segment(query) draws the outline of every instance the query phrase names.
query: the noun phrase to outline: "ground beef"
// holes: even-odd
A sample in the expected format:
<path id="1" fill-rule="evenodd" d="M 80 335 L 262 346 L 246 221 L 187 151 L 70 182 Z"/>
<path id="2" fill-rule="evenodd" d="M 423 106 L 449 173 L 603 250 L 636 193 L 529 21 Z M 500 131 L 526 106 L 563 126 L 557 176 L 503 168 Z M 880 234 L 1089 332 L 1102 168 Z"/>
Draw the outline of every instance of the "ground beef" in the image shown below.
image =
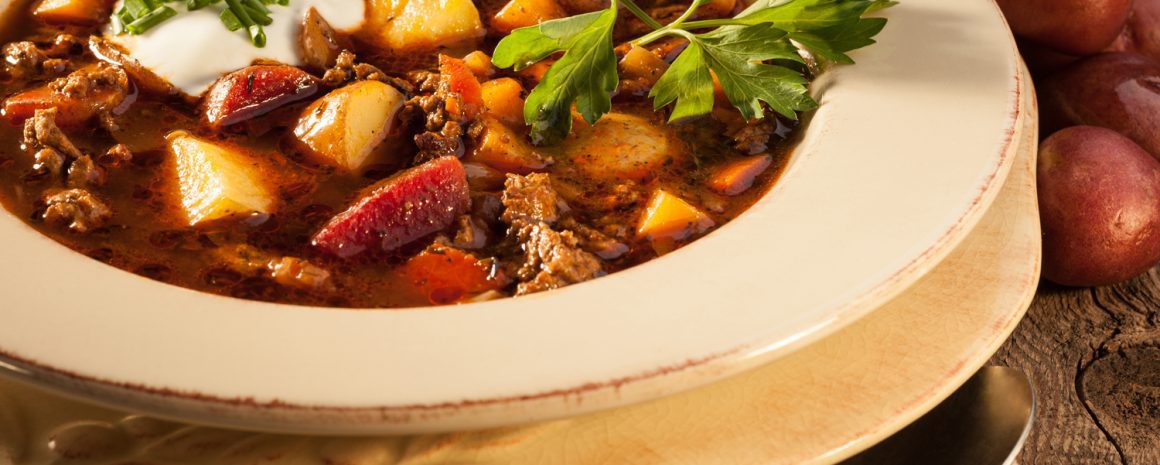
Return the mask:
<path id="1" fill-rule="evenodd" d="M 92 96 L 97 92 L 112 91 L 120 97 L 98 99 L 100 104 L 108 105 L 101 110 L 110 110 L 121 103 L 130 90 L 130 80 L 125 71 L 119 67 L 103 62 L 95 66 L 83 68 L 74 72 L 63 78 L 54 81 L 48 86 L 54 91 L 76 99 L 84 99 Z"/>
<path id="2" fill-rule="evenodd" d="M 75 159 L 69 166 L 67 174 L 67 186 L 74 188 L 98 187 L 104 184 L 107 176 L 105 169 L 95 163 L 90 156 L 85 155 Z"/>
<path id="3" fill-rule="evenodd" d="M 470 215 L 462 215 L 456 219 L 456 228 L 454 237 L 451 241 L 451 245 L 461 249 L 470 250 L 477 250 L 484 247 L 488 241 L 487 227 L 479 221 L 475 219 Z"/>
<path id="4" fill-rule="evenodd" d="M 767 150 L 771 136 L 775 133 L 776 127 L 776 122 L 771 118 L 764 118 L 760 120 L 750 122 L 735 132 L 732 136 L 734 147 L 738 150 L 750 154 L 756 154 L 761 153 Z"/>
<path id="5" fill-rule="evenodd" d="M 116 168 L 124 165 L 132 161 L 133 155 L 130 149 L 124 144 L 117 144 L 112 147 L 103 155 L 97 160 L 101 165 L 112 168 Z"/>
<path id="6" fill-rule="evenodd" d="M 596 278 L 604 275 L 601 261 L 595 256 L 580 249 L 578 240 L 571 231 L 557 232 L 542 222 L 527 223 L 518 221 L 512 225 L 514 239 L 520 244 L 523 256 L 514 275 L 521 281 L 517 286 L 516 295 L 523 295 L 562 287 Z"/>
<path id="7" fill-rule="evenodd" d="M 357 56 L 349 50 L 343 50 L 335 60 L 335 64 L 324 73 L 322 80 L 323 84 L 332 87 L 339 87 L 349 82 L 359 80 L 370 80 L 379 81 L 391 85 L 406 95 L 412 95 L 415 91 L 415 86 L 409 81 L 389 75 L 371 64 L 357 62 Z"/>
<path id="8" fill-rule="evenodd" d="M 2 52 L 4 57 L 5 69 L 6 73 L 17 78 L 29 78 L 41 74 L 43 63 L 49 59 L 46 53 L 36 46 L 33 42 L 24 41 L 9 43 L 3 47 Z"/>
<path id="9" fill-rule="evenodd" d="M 622 256 L 629 251 L 629 246 L 597 230 L 569 217 L 562 220 L 559 225 L 565 230 L 573 232 L 583 249 L 605 260 L 613 260 Z"/>
<path id="10" fill-rule="evenodd" d="M 550 226 L 560 218 L 560 202 L 559 197 L 552 185 L 550 175 L 543 173 L 534 173 L 526 176 L 509 174 L 503 191 L 502 200 L 505 210 L 501 218 L 505 223 L 512 224 L 518 221 L 529 222 L 544 222 Z"/>
<path id="11" fill-rule="evenodd" d="M 283 257 L 279 259 L 270 261 L 265 265 L 274 281 L 284 286 L 310 291 L 327 290 L 333 290 L 334 286 L 331 279 L 331 272 L 306 260 L 293 257 Z"/>
<path id="12" fill-rule="evenodd" d="M 25 121 L 23 133 L 23 144 L 28 151 L 42 148 L 51 148 L 69 157 L 78 158 L 84 155 L 56 124 L 57 108 L 35 110 L 33 117 Z"/>
<path id="13" fill-rule="evenodd" d="M 23 132 L 23 148 L 34 156 L 33 175 L 37 177 L 47 176 L 54 178 L 59 178 L 63 175 L 63 171 L 70 161 L 85 156 L 55 123 L 57 112 L 55 108 L 36 110 L 33 117 L 25 121 Z"/>
<path id="14" fill-rule="evenodd" d="M 113 215 L 111 208 L 103 201 L 85 189 L 70 189 L 49 194 L 44 198 L 45 208 L 42 216 L 43 220 L 51 224 L 66 227 L 71 231 L 78 233 L 86 233 L 104 226 Z"/>
<path id="15" fill-rule="evenodd" d="M 581 247 L 581 240 L 570 230 L 556 231 L 551 226 L 558 222 L 565 211 L 552 185 L 550 175 L 541 173 L 526 176 L 509 175 L 501 198 L 505 209 L 502 215 L 503 221 L 509 224 L 508 240 L 515 244 L 513 261 L 514 269 L 508 271 L 520 281 L 515 292 L 519 295 L 553 289 L 605 275 L 601 259 Z"/>

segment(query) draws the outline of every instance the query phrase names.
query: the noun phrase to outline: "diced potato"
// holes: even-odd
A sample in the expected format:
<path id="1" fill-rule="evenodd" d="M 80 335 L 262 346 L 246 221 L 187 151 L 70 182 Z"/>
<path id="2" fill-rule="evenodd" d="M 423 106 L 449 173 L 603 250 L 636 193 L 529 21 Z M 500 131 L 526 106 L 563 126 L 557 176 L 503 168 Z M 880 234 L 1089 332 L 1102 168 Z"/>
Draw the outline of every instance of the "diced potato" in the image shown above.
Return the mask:
<path id="1" fill-rule="evenodd" d="M 643 47 L 637 46 L 632 46 L 619 63 L 622 78 L 640 80 L 652 85 L 660 78 L 669 67 L 668 63 L 663 60 L 653 52 Z"/>
<path id="2" fill-rule="evenodd" d="M 33 15 L 36 19 L 49 24 L 58 25 L 91 25 L 98 24 L 107 19 L 110 13 L 109 2 L 105 0 L 42 0 L 33 7 Z"/>
<path id="3" fill-rule="evenodd" d="M 679 141 L 672 139 L 666 131 L 641 117 L 622 113 L 608 113 L 593 126 L 576 125 L 575 136 L 564 140 L 562 148 L 572 162 L 585 173 L 595 178 L 641 180 L 649 177 L 678 154 Z"/>
<path id="4" fill-rule="evenodd" d="M 515 29 L 536 25 L 547 20 L 562 18 L 567 15 L 555 0 L 510 0 L 490 21 L 491 29 L 506 35 Z"/>
<path id="5" fill-rule="evenodd" d="M 658 188 L 651 196 L 639 225 L 637 233 L 638 237 L 655 241 L 659 240 L 680 241 L 704 232 L 715 225 L 714 221 L 705 213 L 679 197 Z"/>
<path id="6" fill-rule="evenodd" d="M 482 83 L 482 97 L 485 113 L 498 119 L 507 124 L 517 127 L 524 124 L 524 100 L 522 96 L 523 88 L 518 81 L 511 78 L 502 78 Z"/>
<path id="7" fill-rule="evenodd" d="M 526 174 L 546 167 L 548 163 L 544 156 L 535 150 L 526 138 L 498 120 L 485 116 L 483 125 L 484 131 L 481 139 L 469 158 L 473 161 L 481 162 L 498 170 L 513 173 Z"/>
<path id="8" fill-rule="evenodd" d="M 731 196 L 739 194 L 749 189 L 753 184 L 756 178 L 772 165 L 772 157 L 766 154 L 749 157 L 730 163 L 716 170 L 707 181 L 707 185 L 716 192 Z"/>
<path id="9" fill-rule="evenodd" d="M 378 81 L 359 81 L 333 91 L 313 103 L 305 109 L 294 130 L 295 136 L 318 160 L 352 172 L 358 171 L 375 162 L 371 155 L 375 149 L 390 133 L 397 119 L 397 114 L 402 107 L 405 99 L 404 95 L 393 87 Z"/>
<path id="10" fill-rule="evenodd" d="M 477 50 L 466 55 L 462 59 L 468 68 L 474 73 L 477 78 L 481 80 L 489 78 L 495 74 L 496 70 L 490 57 L 487 53 Z"/>
<path id="11" fill-rule="evenodd" d="M 364 38 L 378 45 L 394 50 L 432 48 L 464 42 L 482 37 L 485 32 L 478 12 L 472 0 L 370 0 L 368 13 L 369 27 L 364 27 Z"/>
<path id="12" fill-rule="evenodd" d="M 273 213 L 275 206 L 275 193 L 263 182 L 267 176 L 254 160 L 238 150 L 200 139 L 184 131 L 175 131 L 168 136 L 169 148 L 175 160 L 182 205 L 188 221 L 191 226 L 222 218 L 253 213 Z"/>

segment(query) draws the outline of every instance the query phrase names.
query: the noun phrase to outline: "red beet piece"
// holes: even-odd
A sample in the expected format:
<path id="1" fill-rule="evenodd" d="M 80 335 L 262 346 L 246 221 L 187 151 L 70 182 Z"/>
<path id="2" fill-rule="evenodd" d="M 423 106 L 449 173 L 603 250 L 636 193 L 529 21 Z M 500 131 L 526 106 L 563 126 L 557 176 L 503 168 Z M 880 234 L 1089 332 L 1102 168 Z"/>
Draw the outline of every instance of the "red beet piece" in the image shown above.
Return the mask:
<path id="1" fill-rule="evenodd" d="M 216 129 L 248 120 L 268 113 L 285 105 L 311 97 L 319 90 L 316 81 L 310 74 L 295 67 L 284 65 L 259 65 L 245 68 L 222 77 L 210 89 L 206 97 L 204 111 L 205 117 L 210 127 Z"/>
<path id="2" fill-rule="evenodd" d="M 457 217 L 465 212 L 470 204 L 468 185 L 463 165 L 454 157 L 443 157 L 409 169 L 384 180 L 369 189 L 369 193 L 344 212 L 331 219 L 312 239 L 315 246 L 335 256 L 346 258 L 376 247 L 385 251 L 394 250 L 415 240 L 449 227 Z"/>

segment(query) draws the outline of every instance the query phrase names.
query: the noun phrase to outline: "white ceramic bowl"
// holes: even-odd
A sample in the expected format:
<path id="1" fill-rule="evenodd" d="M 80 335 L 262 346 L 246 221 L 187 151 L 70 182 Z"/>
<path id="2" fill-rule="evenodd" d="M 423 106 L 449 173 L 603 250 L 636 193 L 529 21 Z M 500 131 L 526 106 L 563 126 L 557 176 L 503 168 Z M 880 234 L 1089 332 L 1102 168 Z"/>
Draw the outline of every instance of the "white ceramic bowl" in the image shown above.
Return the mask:
<path id="1" fill-rule="evenodd" d="M 560 290 L 520 298 L 453 307 L 394 310 L 347 310 L 295 307 L 231 299 L 161 284 L 104 265 L 63 248 L 9 215 L 0 214 L 4 265 L 0 270 L 0 363 L 9 374 L 71 395 L 124 408 L 221 426 L 315 433 L 395 433 L 480 428 L 583 413 L 672 394 L 734 374 L 780 356 L 856 320 L 902 291 L 942 259 L 970 230 L 993 199 L 1011 166 L 1010 146 L 1019 93 L 1016 48 L 993 1 L 908 0 L 884 14 L 891 20 L 877 45 L 854 54 L 858 66 L 834 69 L 814 86 L 822 104 L 782 181 L 747 213 L 690 246 L 636 268 Z"/>

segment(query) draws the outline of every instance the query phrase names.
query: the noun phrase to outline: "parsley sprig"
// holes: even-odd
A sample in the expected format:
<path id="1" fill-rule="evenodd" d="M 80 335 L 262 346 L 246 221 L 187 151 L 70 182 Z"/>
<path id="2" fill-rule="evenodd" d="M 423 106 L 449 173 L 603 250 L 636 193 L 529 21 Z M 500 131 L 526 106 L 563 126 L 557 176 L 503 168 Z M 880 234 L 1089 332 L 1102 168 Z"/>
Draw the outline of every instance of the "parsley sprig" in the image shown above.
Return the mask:
<path id="1" fill-rule="evenodd" d="M 847 64 L 854 62 L 846 53 L 869 45 L 886 24 L 885 18 L 865 18 L 866 14 L 896 4 L 890 0 L 758 0 L 730 19 L 690 20 L 707 0 L 695 0 L 681 16 L 667 25 L 659 24 L 631 0 L 613 0 L 609 9 L 551 21 L 513 31 L 497 45 L 492 61 L 499 67 L 521 70 L 562 51 L 563 55 L 553 63 L 525 102 L 524 116 L 536 144 L 553 144 L 571 131 L 573 102 L 583 119 L 592 125 L 611 109 L 611 95 L 619 81 L 611 34 L 621 6 L 654 30 L 632 41 L 634 45 L 643 46 L 669 36 L 688 40 L 687 46 L 649 92 L 656 110 L 673 105 L 670 122 L 712 112 L 715 75 L 729 101 L 747 120 L 765 118 L 766 108 L 795 121 L 799 112 L 815 109 L 818 105 L 808 94 L 806 66 L 803 50 L 819 60 Z"/>
<path id="2" fill-rule="evenodd" d="M 269 7 L 274 5 L 285 6 L 289 5 L 289 0 L 123 0 L 121 7 L 114 13 L 113 20 L 117 33 L 139 35 L 169 19 L 178 15 L 179 11 L 167 4 L 184 3 L 186 11 L 195 11 L 215 5 L 226 4 L 219 15 L 224 26 L 231 31 L 245 30 L 251 42 L 255 47 L 265 47 L 267 39 L 263 27 L 272 24 L 272 12 Z"/>

